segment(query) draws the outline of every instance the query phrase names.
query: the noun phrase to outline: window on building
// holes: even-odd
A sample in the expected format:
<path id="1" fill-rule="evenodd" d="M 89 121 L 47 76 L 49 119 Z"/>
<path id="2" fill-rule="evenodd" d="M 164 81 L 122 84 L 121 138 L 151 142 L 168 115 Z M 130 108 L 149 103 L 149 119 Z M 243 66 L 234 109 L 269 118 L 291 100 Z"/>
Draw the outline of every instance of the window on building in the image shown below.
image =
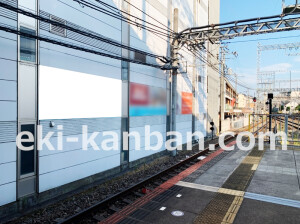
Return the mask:
<path id="1" fill-rule="evenodd" d="M 28 37 L 26 36 L 22 36 L 21 34 L 20 39 L 20 60 L 25 61 L 32 62 L 36 62 L 36 40 L 33 38 Z M 35 30 L 34 30 L 24 27 L 21 26 L 20 29 L 21 32 L 27 34 L 36 35 Z"/>
<path id="2" fill-rule="evenodd" d="M 20 175 L 27 175 L 33 173 L 34 173 L 34 168 L 35 154 L 35 150 L 26 151 L 22 150 L 20 152 Z M 27 124 L 25 125 L 21 125 L 21 132 L 29 132 L 33 134 L 34 137 L 35 135 L 35 125 L 33 124 Z M 34 142 L 24 142 L 21 144 L 25 147 L 29 147 L 34 146 Z M 28 139 L 28 136 L 24 135 L 23 134 L 22 139 Z"/>
<path id="3" fill-rule="evenodd" d="M 202 78 L 199 74 L 198 78 L 198 82 L 200 82 L 201 84 L 202 80 Z"/>

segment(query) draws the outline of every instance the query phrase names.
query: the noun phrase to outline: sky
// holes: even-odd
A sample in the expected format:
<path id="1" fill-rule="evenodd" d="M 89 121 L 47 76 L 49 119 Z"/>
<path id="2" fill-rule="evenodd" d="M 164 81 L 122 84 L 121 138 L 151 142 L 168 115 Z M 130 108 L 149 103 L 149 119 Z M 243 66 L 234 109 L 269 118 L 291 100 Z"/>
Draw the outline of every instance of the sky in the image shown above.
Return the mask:
<path id="1" fill-rule="evenodd" d="M 300 42 L 300 30 L 298 31 L 291 31 L 245 37 L 241 37 L 226 41 L 229 52 L 238 52 L 238 57 L 236 58 L 230 55 L 227 56 L 226 64 L 239 76 L 239 80 L 247 85 L 249 88 L 256 89 L 257 54 L 257 47 L 259 42 L 262 45 L 284 44 L 287 43 Z M 276 15 L 281 14 L 282 8 L 282 0 L 253 0 L 249 1 L 243 0 L 220 0 L 221 4 L 220 11 L 220 23 L 252 18 Z M 282 70 L 287 71 L 285 72 L 277 73 L 276 78 L 277 80 L 290 79 L 290 70 L 292 79 L 300 79 L 300 56 L 288 56 L 287 53 L 300 53 L 300 49 L 290 51 L 281 50 L 262 52 L 261 59 L 261 71 Z M 295 0 L 285 0 L 287 5 L 295 4 Z M 238 86 L 238 92 L 247 92 L 247 89 Z M 250 94 L 254 96 L 254 90 L 250 90 Z"/>

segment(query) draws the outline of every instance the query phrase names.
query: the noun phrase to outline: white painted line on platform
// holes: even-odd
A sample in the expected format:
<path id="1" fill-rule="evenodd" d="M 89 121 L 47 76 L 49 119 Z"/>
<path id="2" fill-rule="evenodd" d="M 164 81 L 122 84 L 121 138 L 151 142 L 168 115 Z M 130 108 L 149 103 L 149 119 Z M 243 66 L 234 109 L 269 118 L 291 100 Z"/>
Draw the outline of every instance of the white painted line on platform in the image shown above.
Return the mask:
<path id="1" fill-rule="evenodd" d="M 204 185 L 192 183 L 181 181 L 179 181 L 176 185 L 190 188 L 202 190 L 207 191 L 214 192 L 216 192 L 220 189 L 217 187 L 215 187 Z"/>
<path id="2" fill-rule="evenodd" d="M 246 198 L 261 201 L 268 202 L 270 203 L 282 205 L 291 207 L 300 208 L 300 201 L 293 200 L 282 198 L 271 196 L 259 194 L 252 193 L 246 192 L 244 196 L 244 198 Z"/>

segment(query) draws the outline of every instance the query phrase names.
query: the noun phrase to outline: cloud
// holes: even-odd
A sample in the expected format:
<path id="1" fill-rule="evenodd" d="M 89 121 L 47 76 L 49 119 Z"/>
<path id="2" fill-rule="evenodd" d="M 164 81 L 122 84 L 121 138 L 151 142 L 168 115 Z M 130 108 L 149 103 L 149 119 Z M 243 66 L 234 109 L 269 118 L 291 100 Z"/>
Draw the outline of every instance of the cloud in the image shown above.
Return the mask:
<path id="1" fill-rule="evenodd" d="M 263 67 L 259 70 L 263 71 L 286 71 L 291 69 L 292 65 L 293 64 L 287 63 L 278 63 L 280 64 L 275 64 Z"/>
<path id="2" fill-rule="evenodd" d="M 297 57 L 295 58 L 294 59 L 295 62 L 300 62 L 300 57 Z"/>
<path id="3" fill-rule="evenodd" d="M 243 83 L 248 87 L 252 89 L 256 89 L 257 81 L 257 74 L 256 69 L 244 68 L 236 68 L 236 71 L 235 71 L 239 76 L 238 75 L 238 80 L 239 80 Z M 237 88 L 240 90 L 246 90 L 243 88 Z"/>

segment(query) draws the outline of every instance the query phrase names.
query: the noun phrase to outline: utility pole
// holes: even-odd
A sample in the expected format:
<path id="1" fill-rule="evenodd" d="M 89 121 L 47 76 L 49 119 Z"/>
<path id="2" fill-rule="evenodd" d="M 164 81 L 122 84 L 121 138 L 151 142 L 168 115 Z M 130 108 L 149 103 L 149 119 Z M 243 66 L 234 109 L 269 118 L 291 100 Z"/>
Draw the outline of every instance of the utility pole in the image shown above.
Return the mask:
<path id="1" fill-rule="evenodd" d="M 237 80 L 238 76 L 235 72 L 235 86 L 236 96 L 235 103 L 235 107 L 237 107 L 238 91 L 237 93 Z"/>
<path id="2" fill-rule="evenodd" d="M 247 89 L 247 108 L 250 109 L 250 102 L 249 89 Z"/>
<path id="3" fill-rule="evenodd" d="M 291 80 L 292 71 L 290 71 L 290 91 L 292 94 L 292 86 L 291 88 L 292 84 L 291 82 L 292 78 Z"/>
<path id="4" fill-rule="evenodd" d="M 224 85 L 225 67 L 225 51 L 224 47 L 221 47 L 221 70 L 220 87 L 220 133 L 222 130 L 222 120 L 224 119 L 225 105 L 225 94 Z"/>
<path id="5" fill-rule="evenodd" d="M 192 133 L 195 133 L 196 129 L 196 125 L 195 123 L 197 119 L 198 110 L 196 107 L 197 103 L 196 99 L 197 97 L 198 83 L 196 67 L 196 56 L 193 56 L 193 70 L 192 87 L 193 100 L 192 103 Z M 197 12 L 196 8 L 197 0 L 194 0 L 194 7 L 193 16 L 194 14 L 193 21 L 193 26 L 197 27 Z M 194 141 L 195 137 L 193 137 L 192 139 L 192 143 Z"/>
<path id="6" fill-rule="evenodd" d="M 171 88 L 172 92 L 171 97 L 172 95 L 171 102 L 172 107 L 171 110 L 171 131 L 176 131 L 176 121 L 177 101 L 177 78 L 178 58 L 178 42 L 177 38 L 175 39 L 174 39 L 172 48 L 171 49 L 171 53 L 173 61 L 172 64 L 173 69 L 172 70 L 172 84 Z M 178 8 L 176 8 L 174 9 L 173 20 L 173 29 L 175 33 L 178 33 Z M 177 150 L 173 150 L 172 152 L 172 156 L 176 156 L 177 152 Z M 175 142 L 172 142 L 173 145 L 171 146 L 175 147 Z"/>

